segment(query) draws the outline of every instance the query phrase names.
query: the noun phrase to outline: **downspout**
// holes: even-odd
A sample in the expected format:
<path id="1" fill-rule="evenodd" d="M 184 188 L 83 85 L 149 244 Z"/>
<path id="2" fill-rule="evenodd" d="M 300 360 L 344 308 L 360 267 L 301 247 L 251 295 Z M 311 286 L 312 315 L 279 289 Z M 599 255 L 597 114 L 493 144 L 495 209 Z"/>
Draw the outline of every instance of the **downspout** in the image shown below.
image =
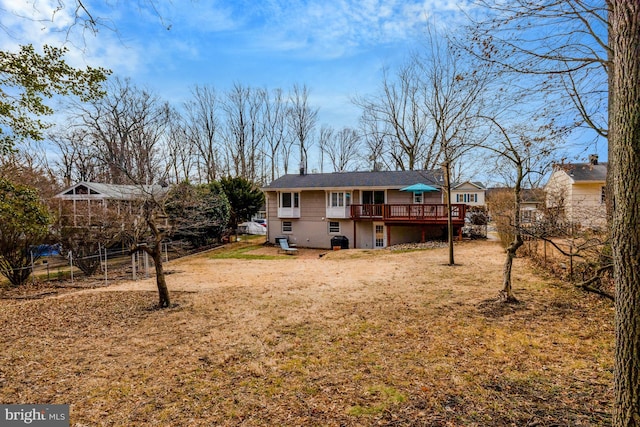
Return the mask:
<path id="1" fill-rule="evenodd" d="M 272 240 L 270 238 L 271 234 L 270 232 L 271 226 L 269 223 L 269 216 L 270 218 L 269 211 L 269 194 L 267 191 L 265 194 L 265 207 L 266 215 L 267 231 L 266 238 L 268 243 Z"/>

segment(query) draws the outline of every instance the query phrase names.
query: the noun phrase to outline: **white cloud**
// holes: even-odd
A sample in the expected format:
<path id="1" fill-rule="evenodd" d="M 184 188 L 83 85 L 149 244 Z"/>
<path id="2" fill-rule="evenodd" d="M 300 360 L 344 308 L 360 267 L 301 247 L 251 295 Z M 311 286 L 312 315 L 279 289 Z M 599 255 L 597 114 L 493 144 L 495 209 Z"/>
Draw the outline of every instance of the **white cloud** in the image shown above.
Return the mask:
<path id="1" fill-rule="evenodd" d="M 3 12 L 0 19 L 0 25 L 7 37 L 0 37 L 0 48 L 4 50 L 16 50 L 18 45 L 31 43 L 35 46 L 40 46 L 45 43 L 58 45 L 64 38 L 61 34 L 61 30 L 72 22 L 70 17 L 65 10 L 56 11 L 52 1 L 35 1 L 13 2 L 9 0 L 0 0 L 0 8 Z"/>
<path id="2" fill-rule="evenodd" d="M 87 34 L 83 37 L 82 28 L 76 27 L 71 33 L 61 32 L 74 22 L 73 10 L 64 9 L 54 14 L 59 0 L 0 0 L 0 23 L 16 37 L 0 37 L 0 49 L 10 49 L 26 43 L 60 45 L 64 43 L 71 47 L 67 57 L 70 64 L 77 67 L 88 65 L 110 68 L 117 74 L 143 84 L 161 73 L 175 73 L 176 84 L 188 85 L 181 67 L 187 61 L 193 67 L 215 70 L 217 79 L 250 79 L 246 75 L 255 69 L 255 56 L 261 59 L 281 57 L 298 66 L 304 59 L 323 60 L 357 58 L 361 62 L 349 70 L 349 75 L 357 74 L 360 68 L 365 67 L 367 73 L 375 73 L 389 55 L 394 55 L 418 39 L 428 17 L 439 13 L 456 14 L 459 1 L 446 0 L 191 0 L 187 2 L 174 0 L 154 0 L 155 9 L 145 8 L 146 1 L 132 0 L 113 2 L 109 0 L 85 0 L 93 12 L 118 31 L 100 27 L 98 34 Z M 309 81 L 322 74 L 321 68 L 286 69 L 287 78 Z M 382 45 L 385 49 L 364 66 L 360 55 L 374 50 Z M 268 63 L 258 80 L 267 81 Z M 62 0 L 67 5 L 73 4 L 73 0 Z M 188 74 L 197 75 L 195 71 L 189 69 Z M 345 74 L 340 80 L 349 80 Z"/>
<path id="3" fill-rule="evenodd" d="M 204 2 L 192 3 L 191 7 L 183 7 L 175 10 L 173 16 L 177 19 L 171 19 L 181 25 L 188 26 L 203 32 L 211 32 L 230 31 L 236 29 L 242 25 L 242 19 L 234 16 L 234 8 L 228 5 L 212 7 Z"/>
<path id="4" fill-rule="evenodd" d="M 75 67 L 82 68 L 88 65 L 108 68 L 121 75 L 132 75 L 144 64 L 145 60 L 154 61 L 151 57 L 143 54 L 145 50 L 144 41 L 132 38 L 125 40 L 117 25 L 127 14 L 126 7 L 110 8 L 108 3 L 85 1 L 92 13 L 101 23 L 96 34 L 92 29 L 84 27 L 83 22 L 75 20 L 75 11 L 70 7 L 75 3 L 71 0 L 60 3 L 56 0 L 32 0 L 26 1 L 0 0 L 0 10 L 3 11 L 0 25 L 8 37 L 0 37 L 0 49 L 16 51 L 19 45 L 32 44 L 38 49 L 44 45 L 65 46 L 69 49 L 65 56 L 67 63 Z M 144 12 L 138 10 L 134 19 L 141 21 Z M 158 19 L 157 16 L 148 19 Z"/>
<path id="5" fill-rule="evenodd" d="M 108 18 L 107 24 L 118 29 L 136 27 L 144 28 L 122 40 L 119 33 L 101 28 L 97 36 L 84 34 L 77 25 L 71 33 L 64 32 L 74 21 L 73 11 L 68 7 L 73 1 L 65 0 L 66 8 L 57 11 L 59 0 L 32 0 L 24 1 L 0 0 L 0 8 L 5 10 L 1 24 L 17 37 L 0 42 L 0 49 L 15 48 L 18 43 L 49 44 L 59 45 L 63 43 L 79 48 L 81 52 L 73 55 L 74 59 L 88 64 L 109 67 L 122 74 L 130 74 L 159 58 L 167 59 L 168 50 L 194 58 L 206 53 L 207 35 L 213 38 L 227 36 L 239 42 L 231 46 L 213 46 L 220 49 L 233 49 L 239 52 L 281 52 L 307 58 L 332 59 L 350 56 L 377 46 L 417 40 L 429 16 L 439 13 L 456 13 L 460 2 L 451 0 L 262 0 L 194 0 L 187 3 L 168 0 L 155 0 L 154 8 L 144 7 L 145 3 L 133 0 L 112 5 L 106 0 L 86 2 L 97 17 Z M 149 28 L 159 29 L 170 28 L 170 37 L 161 37 L 157 40 L 143 32 Z"/>
<path id="6" fill-rule="evenodd" d="M 73 17 L 68 8 L 62 7 L 57 0 L 34 0 L 24 1 L 0 0 L 0 7 L 5 13 L 2 14 L 2 21 L 3 25 L 8 26 L 14 25 L 20 21 L 29 22 L 41 27 L 44 26 L 51 28 L 65 28 L 73 22 Z"/>
<path id="7" fill-rule="evenodd" d="M 246 16 L 242 15 L 245 22 L 237 22 L 254 36 L 253 43 L 257 49 L 279 51 L 295 51 L 308 56 L 330 58 L 341 57 L 375 45 L 401 42 L 408 39 L 415 39 L 423 29 L 429 16 L 442 12 L 455 14 L 459 9 L 455 1 L 434 0 L 413 1 L 399 0 L 336 0 L 332 1 L 320 0 L 299 1 L 272 0 L 259 6 L 247 7 L 241 6 Z"/>

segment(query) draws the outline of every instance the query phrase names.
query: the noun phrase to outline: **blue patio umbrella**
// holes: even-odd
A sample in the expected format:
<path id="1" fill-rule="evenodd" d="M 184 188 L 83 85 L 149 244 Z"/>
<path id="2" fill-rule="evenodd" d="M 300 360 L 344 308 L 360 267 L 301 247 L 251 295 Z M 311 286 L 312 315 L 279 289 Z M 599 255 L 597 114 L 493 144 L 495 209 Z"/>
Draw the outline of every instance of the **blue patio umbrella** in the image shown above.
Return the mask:
<path id="1" fill-rule="evenodd" d="M 404 191 L 416 193 L 433 192 L 435 192 L 440 191 L 436 188 L 422 183 L 417 183 L 400 189 L 400 191 Z"/>

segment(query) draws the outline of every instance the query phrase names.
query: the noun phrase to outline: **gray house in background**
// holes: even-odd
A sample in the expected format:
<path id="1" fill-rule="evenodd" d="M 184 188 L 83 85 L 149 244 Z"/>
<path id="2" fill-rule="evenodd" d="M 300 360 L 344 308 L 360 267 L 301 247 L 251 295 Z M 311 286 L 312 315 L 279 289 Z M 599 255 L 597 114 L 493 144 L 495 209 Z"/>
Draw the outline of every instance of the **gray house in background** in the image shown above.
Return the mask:
<path id="1" fill-rule="evenodd" d="M 266 196 L 267 228 L 267 240 L 275 244 L 278 238 L 286 237 L 290 243 L 301 247 L 320 248 L 331 248 L 337 240 L 348 241 L 348 248 L 381 248 L 394 244 L 423 241 L 446 236 L 447 216 L 442 189 L 442 170 L 424 171 L 338 172 L 334 173 L 285 175 L 273 181 L 267 186 L 262 188 Z M 453 204 L 453 232 L 458 233 L 464 225 L 465 204 Z M 409 191 L 402 189 L 421 183 L 417 190 Z"/>

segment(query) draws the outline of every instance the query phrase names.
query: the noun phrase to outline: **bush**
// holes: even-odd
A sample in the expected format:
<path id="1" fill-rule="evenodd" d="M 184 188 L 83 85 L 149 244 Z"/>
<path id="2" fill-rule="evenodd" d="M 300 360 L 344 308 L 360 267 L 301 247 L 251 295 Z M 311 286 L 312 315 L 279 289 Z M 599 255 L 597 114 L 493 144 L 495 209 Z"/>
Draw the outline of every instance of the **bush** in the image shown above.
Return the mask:
<path id="1" fill-rule="evenodd" d="M 31 273 L 30 267 L 32 260 L 31 248 L 43 242 L 48 235 L 51 217 L 46 206 L 41 202 L 36 190 L 30 187 L 14 184 L 4 178 L 0 178 L 0 271 L 10 282 L 14 286 L 22 285 L 27 280 Z"/>
<path id="2" fill-rule="evenodd" d="M 514 205 L 515 207 L 513 190 L 509 189 L 495 191 L 487 200 L 487 205 L 501 242 L 502 246 L 506 248 L 515 239 L 515 232 L 513 224 L 514 212 Z"/>
<path id="3" fill-rule="evenodd" d="M 177 239 L 183 239 L 195 246 L 203 246 L 209 243 L 212 239 L 219 240 L 229 220 L 230 212 L 230 206 L 227 198 L 219 183 L 215 182 L 196 186 L 184 182 L 172 188 L 164 204 L 171 228 L 170 234 Z"/>

